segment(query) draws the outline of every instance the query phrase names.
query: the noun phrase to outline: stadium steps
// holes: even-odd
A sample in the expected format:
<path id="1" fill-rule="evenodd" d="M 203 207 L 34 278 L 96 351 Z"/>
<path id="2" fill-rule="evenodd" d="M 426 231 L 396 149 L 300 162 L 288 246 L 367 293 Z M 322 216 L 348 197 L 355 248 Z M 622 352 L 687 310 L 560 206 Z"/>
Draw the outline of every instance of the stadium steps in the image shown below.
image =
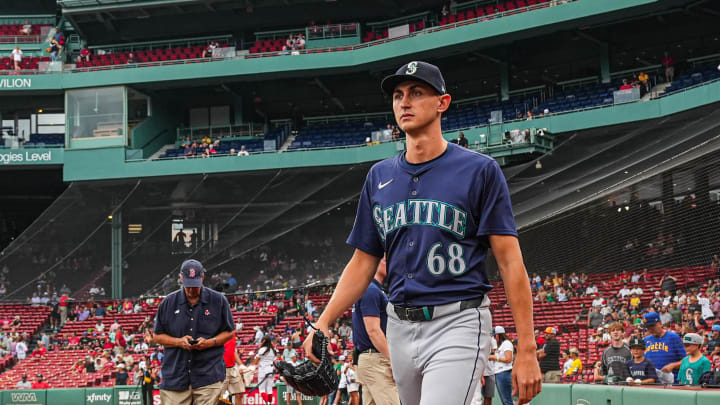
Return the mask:
<path id="1" fill-rule="evenodd" d="M 281 147 L 278 152 L 282 153 L 288 150 L 288 149 L 296 138 L 296 134 L 291 133 L 285 141 Z"/>
<path id="2" fill-rule="evenodd" d="M 672 84 L 670 83 L 662 83 L 655 86 L 646 94 L 641 98 L 641 101 L 647 101 L 653 98 L 657 97 L 665 92 L 666 88 L 670 86 Z"/>
<path id="3" fill-rule="evenodd" d="M 158 159 L 164 156 L 167 151 L 176 148 L 174 144 L 163 145 L 157 152 L 150 156 L 148 160 L 153 160 Z"/>

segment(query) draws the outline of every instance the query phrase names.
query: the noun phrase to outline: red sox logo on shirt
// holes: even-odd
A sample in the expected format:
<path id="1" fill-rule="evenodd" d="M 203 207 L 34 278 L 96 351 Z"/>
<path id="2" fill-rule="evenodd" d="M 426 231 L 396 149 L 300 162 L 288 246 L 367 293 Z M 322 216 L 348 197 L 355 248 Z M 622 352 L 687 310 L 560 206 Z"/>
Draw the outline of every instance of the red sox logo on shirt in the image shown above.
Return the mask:
<path id="1" fill-rule="evenodd" d="M 210 311 L 206 309 L 205 311 L 205 315 L 208 316 L 210 315 Z"/>
<path id="2" fill-rule="evenodd" d="M 195 271 L 194 269 L 190 269 L 189 272 L 189 276 L 190 278 L 194 278 L 195 276 Z"/>

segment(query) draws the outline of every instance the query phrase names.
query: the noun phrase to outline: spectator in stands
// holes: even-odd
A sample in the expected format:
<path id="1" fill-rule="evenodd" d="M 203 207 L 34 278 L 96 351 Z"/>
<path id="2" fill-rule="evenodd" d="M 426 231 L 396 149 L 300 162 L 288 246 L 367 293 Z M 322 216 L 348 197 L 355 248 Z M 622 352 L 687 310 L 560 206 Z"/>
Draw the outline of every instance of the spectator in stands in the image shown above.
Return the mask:
<path id="1" fill-rule="evenodd" d="M 89 48 L 85 47 L 80 51 L 80 53 L 77 60 L 79 62 L 86 61 L 84 62 L 89 62 L 90 60 L 91 52 Z"/>
<path id="2" fill-rule="evenodd" d="M 23 55 L 22 49 L 21 51 L 18 45 L 12 50 L 11 55 L 11 57 L 13 61 L 14 65 L 14 69 L 15 71 L 19 71 L 21 70 L 21 66 Z"/>
<path id="3" fill-rule="evenodd" d="M 720 354 L 720 323 L 717 323 L 712 326 L 711 333 L 708 338 L 708 342 L 706 351 L 709 357 L 710 357 L 717 353 Z"/>
<path id="4" fill-rule="evenodd" d="M 18 335 L 16 338 L 15 352 L 18 359 L 19 360 L 23 360 L 25 359 L 27 355 L 28 347 L 24 340 Z"/>
<path id="5" fill-rule="evenodd" d="M 505 330 L 502 326 L 495 326 L 493 337 L 499 345 L 495 355 L 490 355 L 487 360 L 496 362 L 495 373 L 495 380 L 497 389 L 503 405 L 513 405 L 512 394 L 512 381 L 513 355 L 514 349 L 511 341 L 507 336 Z"/>
<path id="6" fill-rule="evenodd" d="M 21 380 L 16 384 L 16 388 L 20 390 L 25 389 L 30 389 L 32 388 L 32 384 L 29 380 L 28 382 L 28 378 L 27 374 L 23 374 Z"/>
<path id="7" fill-rule="evenodd" d="M 629 375 L 627 378 L 627 382 L 632 382 L 636 384 L 646 384 L 653 383 L 658 381 L 656 367 L 652 360 L 648 359 L 644 356 L 645 350 L 645 343 L 641 338 L 634 337 L 630 340 L 629 345 L 633 358 L 626 363 L 626 371 Z"/>
<path id="8" fill-rule="evenodd" d="M 468 148 L 468 141 L 465 137 L 463 132 L 460 132 L 458 136 L 458 145 L 463 147 Z"/>
<path id="9" fill-rule="evenodd" d="M 583 368 L 582 362 L 579 357 L 579 350 L 576 348 L 570 348 L 569 352 L 572 362 L 570 367 L 564 375 L 566 377 L 574 376 L 579 375 Z"/>
<path id="10" fill-rule="evenodd" d="M 545 344 L 537 351 L 537 355 L 543 377 L 543 382 L 552 383 L 557 383 L 561 381 L 561 376 L 559 363 L 560 351 L 560 345 L 556 338 L 557 330 L 553 327 L 547 327 L 545 330 Z"/>
<path id="11" fill-rule="evenodd" d="M 624 83 L 620 86 L 619 90 L 628 90 L 632 89 L 632 85 L 628 83 L 627 79 L 623 79 L 622 83 Z"/>
<path id="12" fill-rule="evenodd" d="M 129 376 L 128 372 L 126 370 L 126 364 L 122 362 L 119 362 L 116 368 L 115 379 L 115 384 L 116 386 L 127 385 Z"/>
<path id="13" fill-rule="evenodd" d="M 648 334 L 644 339 L 646 350 L 646 356 L 656 365 L 659 382 L 668 383 L 672 383 L 676 381 L 676 377 L 673 372 L 678 369 L 686 353 L 681 340 L 677 333 L 665 329 L 661 324 L 659 315 L 655 312 L 650 312 L 645 314 L 643 318 Z"/>
<path id="14" fill-rule="evenodd" d="M 298 50 L 302 50 L 305 49 L 306 43 L 304 36 L 301 32 L 300 34 L 298 34 L 295 40 L 296 49 Z"/>
<path id="15" fill-rule="evenodd" d="M 127 58 L 127 64 L 133 64 L 137 63 L 137 60 L 134 54 L 135 53 L 129 52 Z"/>
<path id="16" fill-rule="evenodd" d="M 604 350 L 601 361 L 601 370 L 595 370 L 595 381 L 602 380 L 606 382 L 618 382 L 625 381 L 629 375 L 626 371 L 626 364 L 632 357 L 629 347 L 622 341 L 625 333 L 625 328 L 621 322 L 614 322 L 609 327 L 611 341 L 611 345 Z"/>
<path id="17" fill-rule="evenodd" d="M 441 12 L 442 17 L 447 17 L 450 13 L 448 9 L 447 5 L 443 5 L 440 14 Z"/>
<path id="18" fill-rule="evenodd" d="M 291 33 L 282 48 L 282 51 L 287 52 L 293 51 L 296 49 L 295 46 L 295 39 Z"/>
<path id="19" fill-rule="evenodd" d="M 671 83 L 674 78 L 674 68 L 675 60 L 671 57 L 667 51 L 665 51 L 664 56 L 662 60 L 662 64 L 665 70 L 665 77 L 667 83 Z"/>
<path id="20" fill-rule="evenodd" d="M 701 349 L 704 343 L 704 338 L 698 334 L 694 333 L 687 333 L 683 338 L 683 343 L 688 354 L 682 361 L 679 372 L 679 379 L 681 384 L 692 385 L 699 385 L 701 376 L 706 372 L 711 371 L 711 364 L 707 357 L 704 356 Z"/>
<path id="21" fill-rule="evenodd" d="M 202 56 L 200 57 L 204 58 L 209 57 L 213 57 L 214 50 L 218 47 L 219 47 L 219 43 L 215 41 L 211 41 L 203 50 Z"/>
<path id="22" fill-rule="evenodd" d="M 36 378 L 36 382 L 32 383 L 31 389 L 48 389 L 52 387 L 48 384 L 48 383 L 44 381 L 44 378 L 42 374 L 38 374 Z"/>
<path id="23" fill-rule="evenodd" d="M 24 36 L 30 36 L 32 33 L 32 25 L 30 24 L 28 20 L 27 19 L 19 31 L 19 33 L 17 34 Z"/>
<path id="24" fill-rule="evenodd" d="M 640 89 L 640 93 L 641 97 L 648 93 L 650 91 L 650 87 L 649 76 L 645 73 L 641 71 L 638 76 L 638 78 Z"/>
<path id="25" fill-rule="evenodd" d="M 602 314 L 600 312 L 600 307 L 596 306 L 595 306 L 589 314 L 588 316 L 587 327 L 591 329 L 595 329 L 602 324 L 603 318 Z"/>

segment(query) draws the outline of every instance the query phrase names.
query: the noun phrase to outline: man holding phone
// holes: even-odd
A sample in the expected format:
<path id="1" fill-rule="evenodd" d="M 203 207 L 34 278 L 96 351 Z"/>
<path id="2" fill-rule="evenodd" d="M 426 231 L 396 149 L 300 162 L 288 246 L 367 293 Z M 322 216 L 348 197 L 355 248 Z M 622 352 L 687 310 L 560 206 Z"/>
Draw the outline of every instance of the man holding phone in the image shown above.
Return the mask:
<path id="1" fill-rule="evenodd" d="M 168 295 L 160 304 L 157 312 L 153 338 L 156 343 L 165 346 L 165 355 L 162 362 L 162 381 L 160 385 L 161 400 L 164 405 L 215 405 L 220 393 L 225 376 L 225 363 L 223 359 L 224 343 L 233 337 L 234 323 L 229 303 L 223 295 L 208 288 L 203 288 L 204 268 L 199 261 L 191 259 L 182 263 L 180 272 L 183 288 Z"/>

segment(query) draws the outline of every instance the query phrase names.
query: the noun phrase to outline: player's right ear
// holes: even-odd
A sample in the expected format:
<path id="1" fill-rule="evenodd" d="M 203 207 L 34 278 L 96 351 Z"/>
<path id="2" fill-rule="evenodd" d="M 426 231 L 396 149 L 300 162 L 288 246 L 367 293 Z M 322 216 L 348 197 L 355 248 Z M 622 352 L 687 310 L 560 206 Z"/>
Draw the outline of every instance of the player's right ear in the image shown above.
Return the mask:
<path id="1" fill-rule="evenodd" d="M 437 111 L 440 113 L 444 113 L 449 107 L 451 100 L 451 96 L 448 94 L 444 94 L 439 97 L 439 102 Z"/>

